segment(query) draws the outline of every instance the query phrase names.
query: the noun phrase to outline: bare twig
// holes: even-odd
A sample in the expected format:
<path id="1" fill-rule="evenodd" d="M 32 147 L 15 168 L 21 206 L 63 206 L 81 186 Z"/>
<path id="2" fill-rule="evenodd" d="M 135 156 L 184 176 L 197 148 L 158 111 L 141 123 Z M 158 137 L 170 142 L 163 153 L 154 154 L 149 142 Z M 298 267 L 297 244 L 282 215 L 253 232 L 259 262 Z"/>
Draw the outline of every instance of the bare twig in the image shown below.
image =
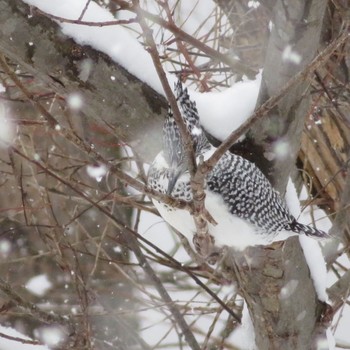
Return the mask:
<path id="1" fill-rule="evenodd" d="M 197 67 L 196 67 L 189 54 L 188 51 L 182 41 L 177 37 L 176 38 L 176 43 L 180 52 L 181 52 L 187 61 L 189 66 L 199 79 L 201 74 Z M 168 2 L 164 1 L 165 2 L 159 2 L 160 4 L 164 9 L 166 13 L 168 22 L 171 26 L 175 26 L 175 23 L 173 19 L 172 14 L 170 10 Z M 207 91 L 208 91 L 208 87 L 204 82 L 204 86 L 206 90 Z"/>
<path id="2" fill-rule="evenodd" d="M 147 24 L 138 0 L 133 0 L 134 8 L 138 9 L 137 10 L 137 18 L 140 25 L 142 29 L 146 45 L 153 61 L 156 70 L 160 80 L 166 96 L 171 108 L 174 115 L 174 118 L 178 126 L 181 135 L 182 141 L 188 160 L 189 171 L 192 177 L 196 170 L 196 163 L 195 156 L 193 148 L 192 139 L 187 128 L 185 123 L 182 118 L 176 99 L 168 82 L 166 75 L 162 66 L 156 44 L 153 38 L 152 32 Z"/>
<path id="3" fill-rule="evenodd" d="M 84 16 L 88 8 L 91 1 L 92 0 L 87 0 L 83 10 L 82 11 L 78 19 L 78 20 L 82 20 L 82 19 Z"/>
<path id="4" fill-rule="evenodd" d="M 191 186 L 193 197 L 193 214 L 192 212 L 197 233 L 201 237 L 205 237 L 206 245 L 210 246 L 211 241 L 208 230 L 207 217 L 212 222 L 214 221 L 210 215 L 205 209 L 204 200 L 205 200 L 204 183 L 204 178 L 206 173 L 198 173 L 197 168 L 192 139 L 181 115 L 178 105 L 167 80 L 166 75 L 163 69 L 155 42 L 153 38 L 152 33 L 146 22 L 138 0 L 133 0 L 134 7 L 138 10 L 138 20 L 143 31 L 146 44 L 147 45 L 155 67 L 172 110 L 174 118 L 179 128 L 187 160 L 189 171 L 191 178 Z M 206 253 L 210 248 L 205 248 L 204 252 Z"/>
<path id="5" fill-rule="evenodd" d="M 41 343 L 39 341 L 33 340 L 24 339 L 19 337 L 14 337 L 6 334 L 2 332 L 0 332 L 0 337 L 13 341 L 15 341 L 24 344 L 37 345 L 41 345 Z"/>
<path id="6" fill-rule="evenodd" d="M 334 312 L 335 313 L 343 306 L 349 296 L 350 290 L 350 270 L 348 270 L 345 274 L 338 279 L 331 287 L 327 289 L 327 292 L 332 303 Z"/>

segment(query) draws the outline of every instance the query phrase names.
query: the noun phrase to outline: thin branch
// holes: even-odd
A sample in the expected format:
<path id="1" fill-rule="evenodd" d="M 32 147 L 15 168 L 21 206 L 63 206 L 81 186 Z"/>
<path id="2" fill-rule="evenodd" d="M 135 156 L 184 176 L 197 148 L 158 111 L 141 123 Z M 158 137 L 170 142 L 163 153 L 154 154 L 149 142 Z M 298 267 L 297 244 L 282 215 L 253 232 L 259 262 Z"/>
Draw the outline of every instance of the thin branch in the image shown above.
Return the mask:
<path id="1" fill-rule="evenodd" d="M 84 8 L 79 17 L 78 20 L 82 20 L 82 19 L 84 16 L 88 8 L 91 1 L 92 0 L 87 0 L 86 4 L 85 4 Z"/>
<path id="2" fill-rule="evenodd" d="M 333 307 L 333 312 L 336 313 L 344 304 L 349 296 L 350 290 L 350 270 L 349 270 L 341 277 L 329 288 L 327 290 L 328 295 L 332 303 Z"/>
<path id="3" fill-rule="evenodd" d="M 23 344 L 38 345 L 44 345 L 39 342 L 40 341 L 24 339 L 19 337 L 14 337 L 6 334 L 2 332 L 0 332 L 0 337 L 13 341 L 15 341 Z"/>
<path id="4" fill-rule="evenodd" d="M 188 159 L 189 171 L 192 177 L 196 170 L 196 164 L 195 157 L 192 140 L 191 136 L 182 117 L 175 97 L 169 84 L 159 56 L 156 44 L 153 38 L 152 32 L 147 24 L 138 0 L 133 0 L 134 7 L 137 9 L 137 19 L 142 29 L 146 45 L 149 52 L 165 93 L 167 99 L 174 115 L 173 115 L 180 132 L 184 149 Z"/>
<path id="5" fill-rule="evenodd" d="M 176 43 L 179 50 L 185 58 L 187 61 L 189 66 L 197 77 L 199 80 L 201 74 L 199 69 L 196 66 L 191 58 L 187 49 L 181 40 L 180 41 L 178 37 L 176 37 Z M 168 21 L 170 25 L 175 26 L 174 20 L 173 19 L 173 15 L 170 10 L 169 5 L 167 1 L 163 1 L 165 2 L 159 2 L 160 6 L 162 6 L 164 9 L 167 16 Z M 205 82 L 201 82 L 206 91 L 208 91 L 209 90 L 207 85 Z"/>

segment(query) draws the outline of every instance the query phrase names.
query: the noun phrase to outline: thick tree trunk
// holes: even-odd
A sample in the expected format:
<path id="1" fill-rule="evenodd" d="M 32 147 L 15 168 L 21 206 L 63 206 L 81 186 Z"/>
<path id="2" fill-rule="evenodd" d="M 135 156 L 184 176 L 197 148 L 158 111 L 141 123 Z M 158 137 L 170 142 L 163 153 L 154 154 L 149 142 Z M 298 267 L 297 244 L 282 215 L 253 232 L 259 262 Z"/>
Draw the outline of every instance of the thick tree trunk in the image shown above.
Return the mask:
<path id="1" fill-rule="evenodd" d="M 303 253 L 298 242 L 297 238 L 292 238 L 283 243 L 267 248 L 249 248 L 242 254 L 232 253 L 227 264 L 232 268 L 241 293 L 247 303 L 254 327 L 256 345 L 259 350 L 280 350 L 312 349 L 315 342 L 325 337 L 323 328 L 319 325 L 325 305 L 319 302 L 309 272 Z"/>
<path id="2" fill-rule="evenodd" d="M 242 255 L 233 253 L 228 264 L 235 272 L 241 292 L 245 299 L 254 325 L 257 346 L 259 350 L 284 349 L 302 350 L 316 348 L 318 339 L 325 337 L 325 330 L 321 319 L 326 306 L 318 300 L 304 255 L 297 238 L 292 238 L 282 244 L 267 248 L 250 248 Z M 262 86 L 260 92 L 259 103 L 266 101 L 270 97 L 276 95 L 286 82 L 307 65 L 317 53 L 326 1 L 310 0 L 306 1 L 302 0 L 295 1 L 277 0 L 273 9 L 272 30 L 268 45 L 264 67 Z M 291 89 L 281 101 L 267 116 L 257 122 L 250 131 L 246 140 L 249 148 L 253 147 L 260 152 L 252 156 L 254 161 L 261 167 L 276 189 L 284 193 L 288 178 L 294 168 L 306 116 L 310 107 L 309 89 L 310 81 L 302 81 Z M 261 162 L 261 152 L 266 160 Z"/>

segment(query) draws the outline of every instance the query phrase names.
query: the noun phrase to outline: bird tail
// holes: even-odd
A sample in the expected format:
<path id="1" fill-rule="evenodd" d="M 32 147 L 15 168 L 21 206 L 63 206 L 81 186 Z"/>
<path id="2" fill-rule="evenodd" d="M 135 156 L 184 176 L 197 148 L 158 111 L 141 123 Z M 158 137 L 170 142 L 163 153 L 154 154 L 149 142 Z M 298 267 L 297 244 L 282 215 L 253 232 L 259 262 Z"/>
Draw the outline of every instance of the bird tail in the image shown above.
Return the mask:
<path id="1" fill-rule="evenodd" d="M 310 226 L 306 225 L 300 223 L 295 220 L 293 220 L 285 229 L 296 233 L 303 234 L 314 237 L 314 238 L 325 239 L 331 238 L 331 236 L 327 233 L 323 231 Z"/>

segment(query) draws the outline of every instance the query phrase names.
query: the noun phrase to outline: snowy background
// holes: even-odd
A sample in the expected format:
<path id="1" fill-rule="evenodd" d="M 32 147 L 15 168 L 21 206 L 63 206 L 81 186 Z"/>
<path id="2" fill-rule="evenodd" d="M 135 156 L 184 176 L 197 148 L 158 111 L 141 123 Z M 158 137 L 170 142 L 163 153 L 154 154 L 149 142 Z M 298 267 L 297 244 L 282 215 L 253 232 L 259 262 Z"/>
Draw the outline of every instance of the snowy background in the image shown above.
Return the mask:
<path id="1" fill-rule="evenodd" d="M 148 84 L 158 92 L 164 94 L 163 90 L 151 59 L 140 43 L 139 33 L 135 29 L 137 25 L 96 27 L 58 22 L 64 34 L 74 39 L 78 44 L 89 45 L 106 54 L 138 78 Z M 261 71 L 253 81 L 245 77 L 238 81 L 231 77 L 229 87 L 218 88 L 210 92 L 198 92 L 193 84 L 188 85 L 190 96 L 196 101 L 203 127 L 219 140 L 223 140 L 252 114 L 258 95 L 261 79 Z M 216 314 L 211 312 L 203 316 L 206 309 L 211 310 L 213 301 L 198 288 L 189 288 L 180 273 L 175 273 L 173 279 L 180 278 L 179 284 L 184 287 L 168 291 L 178 304 L 188 307 L 187 320 L 197 331 L 199 341 L 204 341 L 209 327 L 214 326 L 212 337 L 219 337 L 227 318 L 222 311 Z M 177 333 L 164 310 L 150 306 L 139 313 L 141 321 L 141 337 L 151 346 L 157 347 L 157 344 L 168 344 L 167 349 L 176 349 Z M 172 233 L 162 219 L 155 215 L 144 211 L 139 219 L 139 233 L 181 262 L 188 263 L 190 259 L 185 251 L 178 243 L 178 237 Z M 24 342 L 30 339 L 10 328 L 1 325 L 0 330 L 0 349 L 45 349 L 54 348 L 66 338 L 65 331 L 55 326 L 38 328 L 35 333 L 36 338 L 46 346 Z M 194 6 L 184 1 L 177 9 L 178 20 L 183 23 L 182 29 L 190 33 L 197 31 L 198 37 L 210 31 L 215 21 L 215 5 L 209 0 L 201 1 L 201 6 Z M 301 241 L 320 300 L 327 300 L 326 287 L 330 286 L 338 279 L 334 272 L 327 272 L 319 243 L 302 236 Z M 328 231 L 331 224 L 325 213 L 319 209 L 309 207 L 300 214 L 300 200 L 305 200 L 309 197 L 305 187 L 298 200 L 294 186 L 289 184 L 286 198 L 291 211 L 302 222 L 308 224 L 315 220 L 318 228 Z M 68 19 L 77 19 L 86 5 L 86 0 L 23 0 L 49 14 Z M 255 348 L 252 324 L 245 306 L 243 312 L 243 323 L 226 341 L 238 348 L 247 350 Z M 350 323 L 349 305 L 345 305 L 334 319 L 334 323 L 330 330 L 340 344 L 350 344 L 348 328 Z M 35 276 L 29 277 L 24 287 L 38 298 L 48 296 L 53 287 L 53 276 L 41 273 Z M 0 140 L 5 144 L 10 143 L 15 134 L 14 118 L 4 104 L 0 104 Z M 105 8 L 91 1 L 83 17 L 83 21 L 101 22 L 112 21 L 116 18 Z M 86 168 L 88 176 L 99 182 L 108 172 L 104 166 L 91 165 Z M 208 284 L 224 301 L 232 296 L 232 286 L 215 286 Z M 0 252 L 2 259 L 6 259 L 11 250 L 11 242 L 3 239 L 0 243 Z M 177 79 L 175 75 L 170 73 L 175 68 L 170 61 L 165 61 L 164 66 L 171 87 Z M 287 48 L 283 53 L 286 60 L 298 61 L 298 54 Z M 82 102 L 77 95 L 68 97 L 72 108 L 79 109 Z M 346 268 L 350 267 L 349 259 L 344 254 L 337 262 Z M 157 270 L 160 275 L 170 273 L 167 267 L 159 265 Z M 129 20 L 128 11 L 122 11 L 118 19 Z M 148 2 L 148 10 L 158 10 L 156 3 Z M 292 293 L 291 288 L 299 288 L 291 284 L 286 287 L 285 294 Z M 259 7 L 259 3 L 255 1 L 249 1 L 251 8 Z M 148 293 L 156 300 L 156 291 L 149 288 Z M 171 33 L 162 32 L 164 42 Z M 152 31 L 159 34 L 160 30 L 155 26 Z M 204 59 L 197 61 L 197 64 L 206 63 Z M 5 90 L 4 86 L 0 84 L 0 92 Z M 230 116 L 234 109 L 236 118 Z M 8 335 L 9 339 L 1 336 L 2 333 Z M 17 339 L 24 339 L 23 344 Z M 160 51 L 167 48 L 158 47 Z M 214 321 L 215 314 L 219 319 Z M 140 299 L 144 298 L 140 292 Z"/>

